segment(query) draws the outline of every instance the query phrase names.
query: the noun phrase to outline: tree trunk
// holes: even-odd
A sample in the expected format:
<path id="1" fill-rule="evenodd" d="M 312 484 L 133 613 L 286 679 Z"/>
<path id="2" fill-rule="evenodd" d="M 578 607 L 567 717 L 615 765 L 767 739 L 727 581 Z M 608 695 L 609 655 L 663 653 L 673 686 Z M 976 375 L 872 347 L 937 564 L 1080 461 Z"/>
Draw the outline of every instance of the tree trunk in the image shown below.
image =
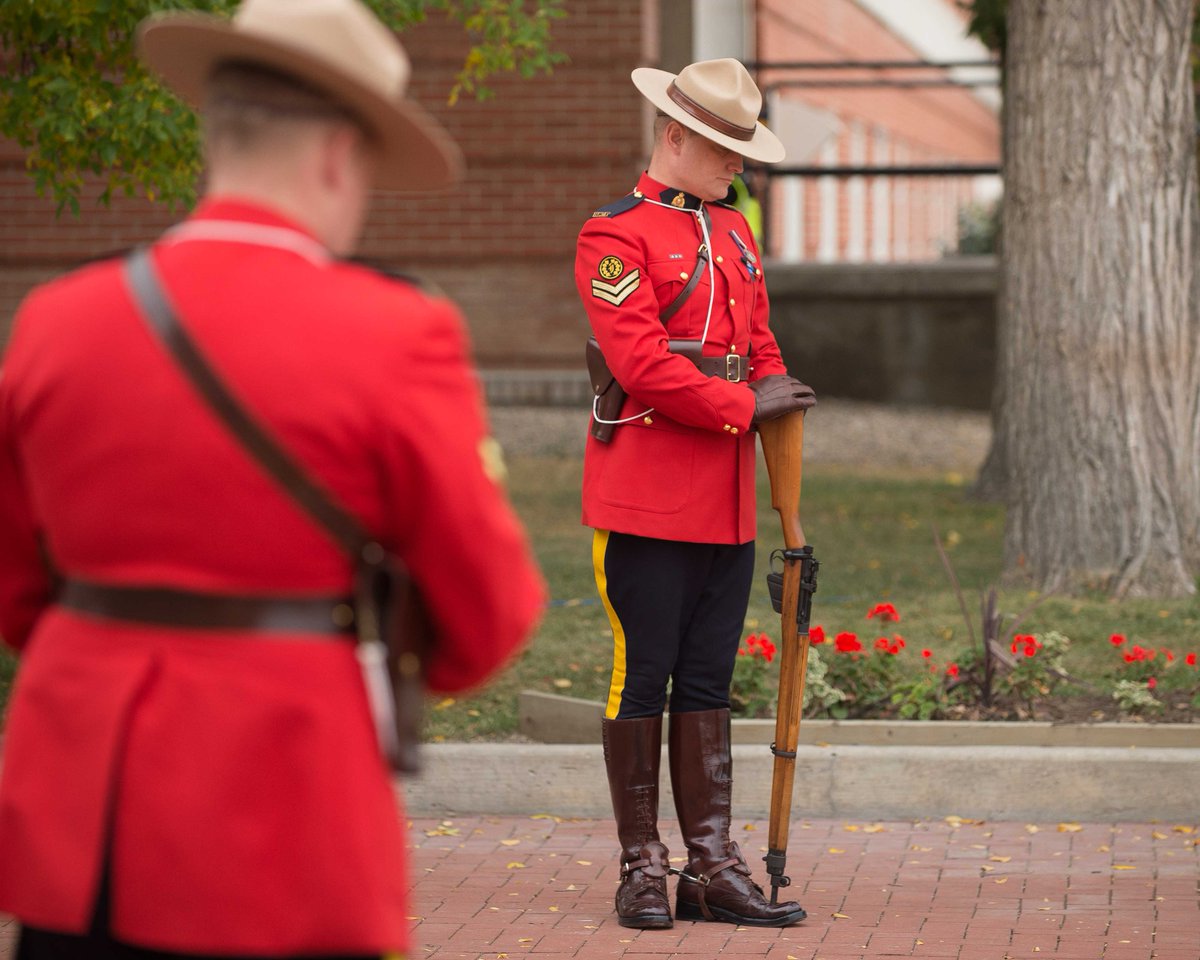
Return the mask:
<path id="1" fill-rule="evenodd" d="M 1004 208 L 1003 330 L 1001 440 L 1007 463 L 1006 569 L 1027 574 L 1040 589 L 1102 589 L 1117 596 L 1193 594 L 1200 561 L 1200 323 L 1191 298 L 1196 193 L 1194 113 L 1189 62 L 1192 0 L 1010 0 L 1006 68 L 1006 190 Z"/>

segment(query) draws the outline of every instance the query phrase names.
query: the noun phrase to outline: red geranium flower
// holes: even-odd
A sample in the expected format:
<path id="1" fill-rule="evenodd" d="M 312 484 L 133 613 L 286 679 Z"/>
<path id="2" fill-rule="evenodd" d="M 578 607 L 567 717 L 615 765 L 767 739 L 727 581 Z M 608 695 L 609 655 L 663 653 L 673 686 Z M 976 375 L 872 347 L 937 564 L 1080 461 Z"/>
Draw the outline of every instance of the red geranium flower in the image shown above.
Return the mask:
<path id="1" fill-rule="evenodd" d="M 889 649 L 889 642 L 887 638 L 881 636 L 876 639 L 874 643 L 874 648 L 886 651 Z"/>
<path id="2" fill-rule="evenodd" d="M 1118 646 L 1124 644 L 1126 639 L 1124 635 L 1114 633 L 1109 638 L 1111 645 Z"/>
<path id="3" fill-rule="evenodd" d="M 878 616 L 881 620 L 898 622 L 900 617 L 895 607 L 892 603 L 877 603 L 867 615 L 868 619 Z"/>
<path id="4" fill-rule="evenodd" d="M 1155 689 L 1157 685 L 1157 681 L 1155 677 L 1150 677 L 1147 681 L 1147 686 L 1149 690 Z"/>
<path id="5" fill-rule="evenodd" d="M 772 663 L 777 647 L 766 635 L 762 635 L 760 642 L 760 649 L 764 660 L 768 663 Z"/>
<path id="6" fill-rule="evenodd" d="M 809 632 L 809 639 L 811 644 L 820 644 L 825 642 L 825 631 L 821 625 L 813 625 Z"/>
<path id="7" fill-rule="evenodd" d="M 834 642 L 837 650 L 844 653 L 861 651 L 863 647 L 854 633 L 847 632 L 843 632 L 836 635 Z"/>
<path id="8" fill-rule="evenodd" d="M 894 642 L 889 649 L 889 653 L 896 654 L 902 649 L 906 648 L 906 641 L 901 635 L 894 635 L 893 638 Z"/>
<path id="9" fill-rule="evenodd" d="M 1196 666 L 1197 661 L 1197 657 L 1196 653 L 1192 652 L 1186 655 L 1185 659 L 1185 663 L 1190 666 Z"/>
<path id="10" fill-rule="evenodd" d="M 927 648 L 926 649 L 922 649 L 921 654 L 922 657 L 927 659 L 932 657 L 932 651 Z"/>
<path id="11" fill-rule="evenodd" d="M 946 668 L 946 674 L 951 677 L 957 677 L 959 674 L 959 666 L 955 663 L 950 663 Z"/>

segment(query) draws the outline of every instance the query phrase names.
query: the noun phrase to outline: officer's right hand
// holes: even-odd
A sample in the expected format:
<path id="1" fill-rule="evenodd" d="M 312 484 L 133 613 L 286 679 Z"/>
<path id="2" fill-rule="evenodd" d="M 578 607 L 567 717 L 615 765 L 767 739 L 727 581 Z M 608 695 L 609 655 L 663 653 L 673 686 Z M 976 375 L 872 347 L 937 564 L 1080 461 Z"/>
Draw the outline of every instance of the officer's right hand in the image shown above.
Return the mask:
<path id="1" fill-rule="evenodd" d="M 752 423 L 759 423 L 776 418 L 798 410 L 806 410 L 816 404 L 815 392 L 811 388 L 791 376 L 782 374 L 766 376 L 749 384 L 755 395 L 755 409 Z"/>

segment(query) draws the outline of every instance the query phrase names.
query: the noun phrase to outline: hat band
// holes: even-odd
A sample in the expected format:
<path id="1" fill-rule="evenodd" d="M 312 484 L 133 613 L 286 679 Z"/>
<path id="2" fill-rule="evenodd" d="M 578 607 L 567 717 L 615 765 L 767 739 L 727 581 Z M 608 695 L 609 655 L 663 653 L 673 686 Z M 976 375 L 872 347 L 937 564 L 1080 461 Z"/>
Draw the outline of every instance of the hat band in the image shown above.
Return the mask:
<path id="1" fill-rule="evenodd" d="M 732 123 L 712 112 L 691 98 L 677 87 L 673 80 L 667 90 L 668 97 L 691 116 L 722 134 L 741 141 L 751 141 L 755 133 L 755 127 L 743 127 Z"/>

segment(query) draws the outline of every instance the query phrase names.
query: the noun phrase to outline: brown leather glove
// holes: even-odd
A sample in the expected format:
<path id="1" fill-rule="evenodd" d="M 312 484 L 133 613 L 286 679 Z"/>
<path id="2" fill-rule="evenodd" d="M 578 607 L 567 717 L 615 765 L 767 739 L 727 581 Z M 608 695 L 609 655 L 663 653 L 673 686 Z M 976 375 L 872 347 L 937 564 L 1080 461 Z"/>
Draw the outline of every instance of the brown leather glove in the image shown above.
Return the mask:
<path id="1" fill-rule="evenodd" d="M 788 375 L 769 375 L 751 383 L 750 388 L 755 394 L 755 409 L 752 422 L 757 423 L 773 419 L 798 410 L 805 410 L 815 405 L 816 401 L 813 389 Z"/>

